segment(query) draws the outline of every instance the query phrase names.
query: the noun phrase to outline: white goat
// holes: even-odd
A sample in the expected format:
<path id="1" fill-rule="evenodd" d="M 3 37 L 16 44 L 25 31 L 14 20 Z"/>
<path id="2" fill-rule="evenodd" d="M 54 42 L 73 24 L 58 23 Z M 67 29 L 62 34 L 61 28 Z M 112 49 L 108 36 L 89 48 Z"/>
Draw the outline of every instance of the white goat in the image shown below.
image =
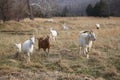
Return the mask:
<path id="1" fill-rule="evenodd" d="M 53 19 L 47 19 L 48 22 L 53 22 Z"/>
<path id="2" fill-rule="evenodd" d="M 99 29 L 100 29 L 100 24 L 96 24 L 96 28 Z"/>
<path id="3" fill-rule="evenodd" d="M 15 43 L 16 48 L 17 52 L 21 52 L 21 43 L 17 43 L 19 44 Z"/>
<path id="4" fill-rule="evenodd" d="M 80 48 L 79 53 L 81 53 L 81 47 L 83 51 L 83 54 L 87 56 L 87 58 L 89 58 L 89 54 L 88 53 L 90 50 L 92 46 L 92 42 L 96 40 L 95 33 L 92 31 L 80 31 L 78 37 L 78 44 Z"/>
<path id="5" fill-rule="evenodd" d="M 30 61 L 30 53 L 33 53 L 33 50 L 35 41 L 35 37 L 34 36 L 24 42 L 22 46 L 23 52 L 27 54 L 29 63 Z"/>
<path id="6" fill-rule="evenodd" d="M 16 56 L 17 58 L 18 54 L 22 51 L 21 48 L 21 43 L 15 43 L 16 51 L 17 49 Z"/>
<path id="7" fill-rule="evenodd" d="M 68 30 L 68 27 L 64 24 L 66 23 L 62 24 L 62 30 Z"/>
<path id="8" fill-rule="evenodd" d="M 17 55 L 16 55 L 17 57 L 19 53 L 23 51 L 26 55 L 27 53 L 29 63 L 30 61 L 30 53 L 33 53 L 33 51 L 35 40 L 34 36 L 24 42 L 21 46 L 21 44 L 15 44 L 17 49 Z"/>
<path id="9" fill-rule="evenodd" d="M 57 33 L 57 31 L 55 30 L 52 29 L 54 28 L 50 28 L 50 37 L 55 41 L 56 41 Z"/>

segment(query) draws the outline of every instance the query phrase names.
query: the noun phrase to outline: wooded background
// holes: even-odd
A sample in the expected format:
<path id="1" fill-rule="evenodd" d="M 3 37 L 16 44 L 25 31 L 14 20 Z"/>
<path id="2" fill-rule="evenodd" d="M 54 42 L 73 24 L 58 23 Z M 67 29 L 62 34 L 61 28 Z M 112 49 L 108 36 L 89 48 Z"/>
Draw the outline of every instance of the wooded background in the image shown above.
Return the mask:
<path id="1" fill-rule="evenodd" d="M 29 17 L 30 19 L 34 19 L 34 17 L 52 17 L 57 16 L 61 17 L 74 16 L 96 16 L 103 17 L 116 16 L 120 16 L 120 0 L 0 0 L 0 20 L 3 20 L 4 22 L 10 20 L 16 20 L 18 21 L 25 18 Z"/>

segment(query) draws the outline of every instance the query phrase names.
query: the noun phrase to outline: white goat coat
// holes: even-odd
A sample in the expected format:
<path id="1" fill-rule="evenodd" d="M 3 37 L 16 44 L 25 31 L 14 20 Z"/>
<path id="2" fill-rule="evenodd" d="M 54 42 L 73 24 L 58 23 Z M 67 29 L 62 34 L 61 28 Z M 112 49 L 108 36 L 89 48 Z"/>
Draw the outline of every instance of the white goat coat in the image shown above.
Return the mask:
<path id="1" fill-rule="evenodd" d="M 62 30 L 68 30 L 68 29 L 67 25 L 66 27 L 64 23 L 62 26 Z"/>
<path id="2" fill-rule="evenodd" d="M 86 41 L 86 37 L 89 35 L 86 33 L 82 34 L 80 33 L 78 38 L 78 42 L 79 46 L 84 47 L 87 45 Z"/>
<path id="3" fill-rule="evenodd" d="M 100 24 L 96 24 L 96 28 L 99 29 L 100 29 Z"/>
<path id="4" fill-rule="evenodd" d="M 56 40 L 57 35 L 57 31 L 52 29 L 51 27 L 50 29 L 50 33 L 51 31 L 50 36 L 54 39 L 52 40 Z"/>
<path id="5" fill-rule="evenodd" d="M 51 30 L 52 37 L 53 36 L 57 36 L 57 32 L 55 30 Z"/>
<path id="6" fill-rule="evenodd" d="M 47 21 L 49 22 L 53 22 L 53 19 L 48 19 Z"/>
<path id="7" fill-rule="evenodd" d="M 87 55 L 87 58 L 89 58 L 89 55 L 85 53 L 89 52 L 92 46 L 92 44 L 95 39 L 95 34 L 91 40 L 89 34 L 90 33 L 83 33 L 83 31 L 79 33 L 78 38 L 78 44 L 80 48 L 79 53 L 80 53 L 82 47 L 83 53 L 83 54 Z M 92 41 L 92 39 L 93 39 L 93 40 Z"/>
<path id="8" fill-rule="evenodd" d="M 15 43 L 16 49 L 19 54 L 22 50 L 21 47 L 21 43 L 17 43 L 19 44 Z"/>
<path id="9" fill-rule="evenodd" d="M 28 40 L 24 42 L 22 46 L 23 52 L 26 53 L 32 53 L 33 51 L 33 44 L 30 44 L 30 40 Z"/>

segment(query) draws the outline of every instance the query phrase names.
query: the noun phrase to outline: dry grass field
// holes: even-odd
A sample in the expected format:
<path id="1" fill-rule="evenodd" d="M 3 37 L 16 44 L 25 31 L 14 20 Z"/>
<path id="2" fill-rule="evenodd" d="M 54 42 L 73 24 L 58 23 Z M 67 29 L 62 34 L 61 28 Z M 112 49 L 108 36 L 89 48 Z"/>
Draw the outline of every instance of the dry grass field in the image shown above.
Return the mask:
<path id="1" fill-rule="evenodd" d="M 19 22 L 13 21 L 9 21 L 4 23 L 0 21 L 0 80 L 120 80 L 120 18 L 114 17 L 107 18 L 91 17 L 69 17 L 63 18 L 59 17 L 55 17 L 52 22 L 47 21 L 47 18 L 36 18 L 33 21 L 28 19 L 25 19 Z M 45 57 L 45 53 L 42 49 L 38 51 L 37 43 L 37 39 L 34 48 L 34 52 L 31 56 L 31 63 L 27 64 L 24 57 L 22 56 L 24 55 L 22 52 L 18 58 L 14 58 L 16 50 L 15 49 L 14 43 L 21 43 L 28 39 L 30 35 L 34 34 L 36 38 L 42 36 L 50 35 L 49 34 L 49 28 L 52 27 L 58 31 L 57 43 L 51 41 L 51 46 L 50 50 L 49 57 Z M 93 47 L 90 53 L 90 60 L 86 59 L 86 57 L 82 56 L 78 56 L 78 50 L 79 50 L 77 42 L 78 34 L 80 30 L 88 30 L 92 29 L 95 33 L 98 39 L 94 42 Z M 69 28 L 69 29 L 65 31 L 61 29 L 61 25 L 64 21 Z M 95 24 L 98 23 L 102 26 L 99 30 L 96 29 Z"/>

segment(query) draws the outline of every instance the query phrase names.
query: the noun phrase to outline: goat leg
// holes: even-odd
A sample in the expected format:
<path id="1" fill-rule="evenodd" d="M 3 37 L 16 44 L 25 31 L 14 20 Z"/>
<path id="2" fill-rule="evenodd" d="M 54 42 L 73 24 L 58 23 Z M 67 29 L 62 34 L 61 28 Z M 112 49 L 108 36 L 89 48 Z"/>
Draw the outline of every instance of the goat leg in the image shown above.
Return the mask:
<path id="1" fill-rule="evenodd" d="M 79 48 L 78 57 L 81 53 L 81 47 L 79 45 Z"/>
<path id="2" fill-rule="evenodd" d="M 16 52 L 15 57 L 16 59 L 18 57 L 19 53 L 20 52 Z"/>
<path id="3" fill-rule="evenodd" d="M 43 49 L 46 54 L 44 55 L 47 56 L 48 55 L 46 49 Z"/>
<path id="4" fill-rule="evenodd" d="M 48 49 L 48 54 L 49 52 L 49 47 Z"/>
<path id="5" fill-rule="evenodd" d="M 30 62 L 30 53 L 27 53 L 28 58 L 27 63 Z"/>
<path id="6" fill-rule="evenodd" d="M 89 59 L 89 54 L 87 52 L 87 59 Z"/>

